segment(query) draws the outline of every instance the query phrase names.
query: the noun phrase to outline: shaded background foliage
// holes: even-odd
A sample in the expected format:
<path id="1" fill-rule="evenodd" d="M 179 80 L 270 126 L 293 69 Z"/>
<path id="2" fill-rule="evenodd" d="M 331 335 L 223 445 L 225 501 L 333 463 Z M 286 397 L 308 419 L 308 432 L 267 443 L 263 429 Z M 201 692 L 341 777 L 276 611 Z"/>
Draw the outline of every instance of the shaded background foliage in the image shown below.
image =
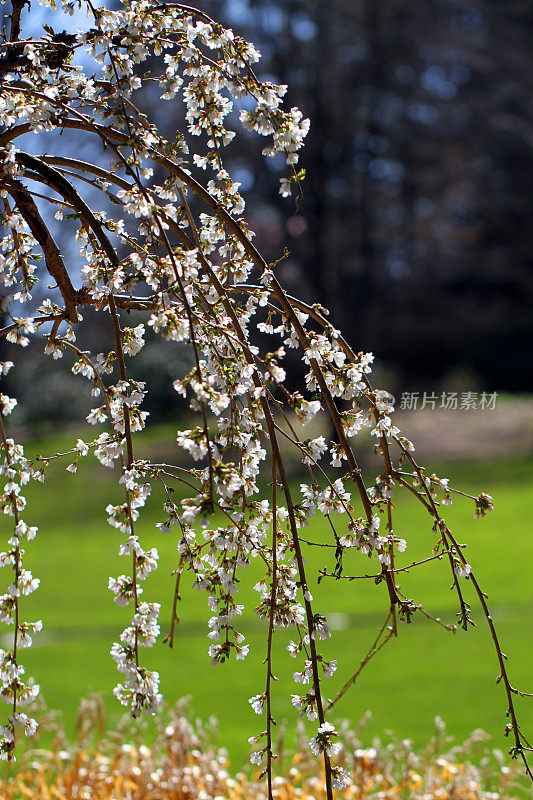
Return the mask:
<path id="1" fill-rule="evenodd" d="M 256 41 L 263 54 L 262 69 L 289 86 L 289 99 L 313 120 L 302 162 L 308 173 L 298 207 L 277 201 L 275 179 L 257 164 L 253 176 L 252 221 L 272 259 L 286 240 L 291 253 L 283 267 L 285 280 L 324 302 L 355 346 L 373 350 L 382 363 L 394 370 L 397 385 L 441 382 L 459 369 L 469 373 L 471 383 L 494 390 L 532 390 L 533 384 L 528 362 L 532 329 L 532 229 L 528 222 L 528 181 L 532 178 L 531 145 L 532 141 L 529 38 L 532 8 L 529 3 L 450 0 L 331 0 L 295 0 L 276 2 L 230 0 L 208 4 Z"/>
<path id="2" fill-rule="evenodd" d="M 417 389 L 533 391 L 531 361 L 533 272 L 530 255 L 533 243 L 528 187 L 533 176 L 531 150 L 533 140 L 530 36 L 533 7 L 525 0 L 327 0 L 204 0 L 197 5 L 257 44 L 263 56 L 258 66 L 259 77 L 288 84 L 288 103 L 299 106 L 313 123 L 301 161 L 307 172 L 300 199 L 288 201 L 278 196 L 278 172 L 283 164 L 263 159 L 253 136 L 240 132 L 229 149 L 227 163 L 233 176 L 240 180 L 247 200 L 247 215 L 261 251 L 273 262 L 285 254 L 277 269 L 289 291 L 329 307 L 333 320 L 357 349 L 373 350 L 394 393 Z M 36 346 L 25 368 L 13 373 L 11 390 L 26 394 L 27 385 L 39 387 L 25 413 L 28 421 L 51 413 L 65 414 L 74 413 L 78 381 L 72 376 L 57 377 L 57 367 L 42 363 Z M 164 343 L 153 344 L 137 366 L 155 391 L 153 412 L 163 414 L 170 404 L 168 350 Z M 143 108 L 171 136 L 184 125 L 181 104 L 162 104 L 147 93 L 142 99 Z M 108 341 L 98 315 L 94 315 L 89 335 Z M 72 249 L 72 243 L 62 239 L 62 250 Z M 65 152 L 75 144 L 64 139 Z"/>

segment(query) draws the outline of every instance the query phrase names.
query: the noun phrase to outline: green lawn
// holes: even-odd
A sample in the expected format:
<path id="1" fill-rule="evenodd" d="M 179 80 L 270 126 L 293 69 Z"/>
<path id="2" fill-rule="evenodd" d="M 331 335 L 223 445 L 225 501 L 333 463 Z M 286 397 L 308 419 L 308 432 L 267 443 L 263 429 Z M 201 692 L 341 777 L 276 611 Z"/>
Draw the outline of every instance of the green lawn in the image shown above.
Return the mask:
<path id="1" fill-rule="evenodd" d="M 105 505 L 119 498 L 115 474 L 87 460 L 76 477 L 64 471 L 67 462 L 51 467 L 48 484 L 31 486 L 26 522 L 41 526 L 37 540 L 28 547 L 28 565 L 42 581 L 39 591 L 22 603 L 24 617 L 43 619 L 45 628 L 23 659 L 30 673 L 36 676 L 49 707 L 62 709 L 67 726 L 73 726 L 79 698 L 95 690 L 104 694 L 113 721 L 121 712 L 111 693 L 117 676 L 109 650 L 128 617 L 128 610 L 116 606 L 107 587 L 108 577 L 128 570 L 127 562 L 116 555 L 122 536 L 106 524 Z M 498 669 L 488 630 L 472 594 L 473 615 L 480 627 L 453 635 L 418 616 L 380 653 L 337 707 L 336 715 L 356 723 L 368 709 L 373 713 L 366 734 L 367 740 L 388 729 L 421 745 L 430 734 L 436 714 L 447 720 L 449 733 L 461 738 L 480 726 L 492 734 L 496 744 L 504 749 L 505 701 L 503 687 L 495 685 Z M 503 461 L 469 466 L 461 464 L 438 474 L 449 475 L 460 488 L 489 491 L 495 498 L 496 510 L 484 520 L 473 520 L 473 502 L 458 499 L 445 516 L 460 541 L 469 543 L 468 556 L 483 587 L 487 591 L 504 650 L 508 653 L 511 681 L 520 688 L 531 691 L 531 646 L 533 626 L 533 585 L 531 579 L 533 543 L 527 509 L 533 498 L 533 465 L 524 461 Z M 202 719 L 214 715 L 219 719 L 220 742 L 228 748 L 234 768 L 240 766 L 248 750 L 247 738 L 260 731 L 261 721 L 249 708 L 248 698 L 264 689 L 265 625 L 248 613 L 241 626 L 252 648 L 246 661 L 213 668 L 207 655 L 206 621 L 210 614 L 204 596 L 184 587 L 177 641 L 173 650 L 160 643 L 154 651 L 145 651 L 146 659 L 160 670 L 165 697 L 171 702 L 184 695 L 192 695 L 192 708 Z M 332 696 L 364 656 L 387 612 L 386 588 L 369 581 L 323 581 L 319 587 L 312 578 L 315 610 L 331 615 L 333 634 L 326 652 L 339 660 L 339 670 L 323 689 Z M 159 519 L 159 497 L 153 497 L 138 528 L 143 546 L 158 546 L 161 568 L 144 585 L 144 598 L 162 602 L 161 625 L 166 633 L 173 587 L 171 572 L 176 565 L 174 536 L 161 536 L 153 525 Z M 446 563 L 433 562 L 402 578 L 402 591 L 448 623 L 455 621 L 456 604 Z M 434 540 L 428 515 L 409 495 L 398 506 L 395 533 L 409 540 L 404 563 L 428 555 Z M 279 722 L 288 721 L 287 743 L 296 719 L 287 697 L 298 690 L 291 677 L 296 665 L 284 649 L 290 635 L 277 635 L 274 668 L 279 678 L 273 710 Z M 137 450 L 138 456 L 158 452 L 157 458 L 169 457 L 164 441 L 173 439 L 171 426 L 161 426 L 148 432 L 147 451 Z M 49 453 L 68 447 L 77 437 L 67 436 L 28 445 L 28 453 Z M 257 596 L 251 589 L 258 573 L 253 568 L 242 578 L 242 601 L 251 609 Z M 517 701 L 524 730 L 533 730 L 533 700 Z M 313 548 L 308 561 L 309 576 L 325 565 L 326 551 Z M 309 534 L 317 541 L 328 536 L 325 524 L 317 522 Z M 354 570 L 363 571 L 372 565 L 355 553 Z M 3 533 L 7 536 L 10 520 L 3 518 Z"/>

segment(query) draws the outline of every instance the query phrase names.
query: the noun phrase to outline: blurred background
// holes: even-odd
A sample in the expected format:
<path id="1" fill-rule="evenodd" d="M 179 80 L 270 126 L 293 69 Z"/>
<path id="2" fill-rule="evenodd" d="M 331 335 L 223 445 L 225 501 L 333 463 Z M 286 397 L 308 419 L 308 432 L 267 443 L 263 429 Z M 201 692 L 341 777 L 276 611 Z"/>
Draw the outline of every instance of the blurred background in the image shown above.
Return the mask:
<path id="1" fill-rule="evenodd" d="M 533 391 L 533 236 L 531 190 L 533 183 L 533 94 L 531 90 L 533 6 L 521 0 L 328 0 L 214 0 L 205 6 L 256 44 L 262 54 L 258 76 L 288 85 L 287 104 L 297 105 L 312 122 L 301 161 L 308 175 L 302 185 L 303 196 L 294 203 L 277 195 L 278 172 L 284 164 L 262 160 L 254 140 L 241 137 L 235 147 L 234 170 L 248 192 L 248 213 L 261 250 L 274 261 L 286 246 L 288 256 L 277 266 L 283 282 L 293 293 L 324 304 L 331 312 L 331 318 L 356 350 L 371 350 L 376 356 L 375 384 L 381 383 L 412 411 L 416 404 L 405 396 L 418 392 L 418 407 L 399 422 L 429 455 L 462 459 L 533 452 L 533 407 L 527 399 L 502 406 L 502 395 Z M 443 408 L 450 393 L 477 392 L 477 405 L 447 412 Z M 494 415 L 480 407 L 482 392 L 499 394 Z M 425 396 L 434 393 L 438 401 L 421 411 Z"/>
<path id="2" fill-rule="evenodd" d="M 533 132 L 531 78 L 531 27 L 533 8 L 529 2 L 488 0 L 280 0 L 231 0 L 204 4 L 256 43 L 263 55 L 258 74 L 288 85 L 288 104 L 298 106 L 312 121 L 302 162 L 308 172 L 298 204 L 278 200 L 276 172 L 283 165 L 256 161 L 258 150 L 254 142 L 246 159 L 240 146 L 234 164 L 249 195 L 249 213 L 263 250 L 274 260 L 285 245 L 290 253 L 279 269 L 287 285 L 330 308 L 334 320 L 356 348 L 372 350 L 388 374 L 391 391 L 442 386 L 448 390 L 460 385 L 493 391 L 530 391 L 533 387 L 531 363 L 533 273 L 531 260 L 533 229 L 529 218 Z"/>
<path id="3" fill-rule="evenodd" d="M 227 166 L 248 200 L 246 214 L 260 250 L 276 267 L 287 290 L 310 301 L 323 303 L 354 348 L 376 353 L 376 383 L 400 397 L 418 392 L 419 408 L 399 412 L 398 425 L 415 442 L 420 459 L 467 491 L 487 490 L 495 496 L 496 510 L 487 521 L 474 521 L 472 503 L 454 505 L 445 518 L 456 526 L 491 595 L 493 615 L 512 656 L 512 680 L 525 691 L 531 672 L 531 579 L 525 566 L 533 557 L 529 508 L 533 497 L 532 245 L 531 204 L 533 123 L 531 90 L 533 6 L 528 0 L 204 0 L 195 4 L 255 43 L 262 53 L 258 78 L 288 84 L 288 104 L 299 106 L 312 123 L 301 161 L 307 172 L 300 198 L 282 199 L 278 193 L 282 162 L 262 159 L 258 137 L 241 132 L 228 150 Z M 124 612 L 111 604 L 106 579 L 125 567 L 114 557 L 119 541 L 102 516 L 115 477 L 94 464 L 81 466 L 78 482 L 57 462 L 51 469 L 47 492 L 32 486 L 29 507 L 42 532 L 33 549 L 34 571 L 44 579 L 35 599 L 35 615 L 45 619 L 45 630 L 28 657 L 28 669 L 38 675 L 48 702 L 73 720 L 79 697 L 96 688 L 117 715 L 111 692 L 115 671 L 107 650 L 123 623 Z M 356 722 L 368 708 L 375 713 L 369 736 L 390 727 L 420 743 L 429 737 L 435 713 L 445 716 L 454 735 L 463 736 L 479 725 L 490 731 L 502 747 L 505 706 L 487 633 L 476 610 L 477 630 L 451 637 L 419 619 L 364 676 L 339 713 Z M 207 655 L 205 599 L 184 592 L 183 619 L 174 653 L 161 647 L 156 659 L 169 699 L 193 692 L 195 709 L 205 718 L 213 712 L 221 719 L 222 738 L 237 763 L 246 757 L 246 738 L 256 731 L 247 702 L 262 680 L 262 627 L 251 613 L 242 624 L 256 654 L 244 664 L 211 671 Z M 42 342 L 29 346 L 4 391 L 25 399 L 10 421 L 10 433 L 25 433 L 29 456 L 65 451 L 79 435 L 90 436 L 78 425 L 92 402 L 63 363 L 42 358 Z M 147 381 L 152 425 L 136 452 L 145 458 L 175 459 L 176 397 L 170 382 L 189 366 L 186 348 L 147 338 L 147 346 L 131 363 L 131 376 Z M 317 599 L 333 623 L 332 653 L 339 654 L 339 675 L 343 680 L 364 655 L 380 623 L 384 599 L 372 590 L 342 582 L 317 588 Z M 163 600 L 162 625 L 168 618 L 176 543 L 154 532 L 161 511 L 156 497 L 140 524 L 142 542 L 160 547 L 162 566 L 146 594 Z M 406 582 L 406 590 L 450 623 L 457 612 L 445 575 L 429 571 Z M 410 558 L 432 547 L 428 521 L 406 501 L 400 503 L 398 533 L 409 538 Z M 169 136 L 184 123 L 181 103 L 161 106 L 146 94 L 141 103 Z M 78 341 L 96 351 L 112 346 L 104 315 L 87 315 Z M 279 717 L 286 718 L 291 666 L 279 643 Z M 30 25 L 36 32 L 48 15 L 56 30 L 84 24 L 32 6 Z M 81 141 L 64 134 L 61 148 L 90 158 Z M 57 234 L 63 251 L 76 263 L 70 236 Z M 362 441 L 363 463 L 375 471 L 369 441 Z M 519 700 L 524 721 L 533 724 L 532 703 Z M 458 407 L 442 408 L 442 395 L 458 394 Z M 47 148 L 46 138 L 27 143 L 36 153 Z M 290 380 L 299 380 L 301 365 L 292 360 Z M 475 394 L 475 405 L 461 407 L 461 397 Z M 422 409 L 424 393 L 437 399 Z M 316 572 L 323 564 L 318 557 L 310 565 Z M 291 477 L 297 479 L 298 463 L 291 464 Z"/>

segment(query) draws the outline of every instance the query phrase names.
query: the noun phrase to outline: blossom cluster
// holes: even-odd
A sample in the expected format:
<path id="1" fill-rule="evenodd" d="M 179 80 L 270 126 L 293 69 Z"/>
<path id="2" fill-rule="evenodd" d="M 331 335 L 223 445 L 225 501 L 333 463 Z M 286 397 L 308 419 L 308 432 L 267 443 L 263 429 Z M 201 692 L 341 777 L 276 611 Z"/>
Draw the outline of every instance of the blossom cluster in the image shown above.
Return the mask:
<path id="1" fill-rule="evenodd" d="M 32 717 L 19 709 L 36 701 L 40 687 L 30 679 L 25 679 L 25 667 L 20 662 L 20 649 L 31 647 L 34 634 L 42 630 L 42 621 L 27 621 L 23 619 L 23 598 L 33 593 L 39 587 L 39 579 L 23 566 L 25 544 L 35 539 L 38 528 L 25 523 L 23 516 L 26 506 L 26 499 L 21 491 L 32 479 L 39 481 L 43 479 L 42 473 L 34 468 L 25 457 L 23 446 L 6 437 L 4 425 L 0 418 L 0 429 L 4 454 L 4 464 L 0 466 L 0 474 L 5 482 L 0 497 L 0 507 L 5 515 L 12 518 L 12 526 L 6 549 L 0 553 L 0 567 L 11 569 L 11 580 L 4 593 L 0 595 L 0 621 L 14 628 L 12 650 L 0 649 L 0 677 L 1 683 L 0 696 L 2 700 L 12 706 L 12 713 L 6 723 L 0 727 L 0 759 L 12 759 L 16 728 L 23 730 L 26 736 L 32 736 L 36 730 L 38 722 Z M 4 402 L 3 416 L 11 412 L 11 408 Z"/>

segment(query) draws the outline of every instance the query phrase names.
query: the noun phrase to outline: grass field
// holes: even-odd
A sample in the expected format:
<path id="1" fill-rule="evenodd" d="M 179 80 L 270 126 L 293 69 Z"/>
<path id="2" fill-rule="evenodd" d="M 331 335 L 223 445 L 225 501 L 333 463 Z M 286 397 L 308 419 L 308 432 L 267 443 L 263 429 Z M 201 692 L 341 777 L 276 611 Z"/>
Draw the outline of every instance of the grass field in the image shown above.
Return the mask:
<path id="1" fill-rule="evenodd" d="M 105 505 L 118 497 L 115 475 L 90 461 L 81 465 L 77 478 L 64 470 L 67 462 L 53 465 L 48 484 L 31 486 L 26 522 L 40 525 L 40 535 L 28 550 L 28 565 L 41 580 L 40 590 L 22 603 L 25 618 L 43 618 L 45 628 L 23 659 L 30 673 L 36 676 L 48 706 L 62 710 L 67 725 L 73 725 L 79 698 L 94 691 L 103 693 L 111 716 L 118 719 L 121 710 L 111 693 L 117 677 L 109 650 L 128 617 L 128 610 L 116 606 L 107 587 L 108 577 L 128 570 L 127 562 L 116 555 L 122 536 L 106 524 Z M 462 738 L 479 726 L 493 735 L 495 744 L 504 748 L 505 700 L 502 686 L 495 686 L 498 668 L 487 627 L 471 594 L 473 613 L 478 629 L 452 634 L 416 615 L 411 627 L 401 625 L 399 635 L 380 653 L 336 708 L 336 716 L 356 723 L 368 709 L 372 712 L 365 739 L 389 729 L 420 744 L 430 736 L 436 714 L 447 720 L 449 733 Z M 456 465 L 444 472 L 460 489 L 491 492 L 497 509 L 484 520 L 473 520 L 473 502 L 460 499 L 446 511 L 446 519 L 460 541 L 469 543 L 468 557 L 489 599 L 504 651 L 508 652 L 511 682 L 530 692 L 533 621 L 533 543 L 528 510 L 533 497 L 533 464 L 521 459 Z M 260 730 L 261 720 L 249 709 L 248 698 L 264 689 L 265 626 L 249 612 L 241 625 L 251 647 L 248 659 L 213 669 L 207 654 L 207 621 L 209 614 L 204 595 L 184 589 L 176 642 L 173 650 L 162 644 L 142 655 L 161 672 L 162 688 L 168 701 L 192 694 L 192 708 L 202 719 L 214 715 L 219 719 L 220 742 L 228 748 L 234 768 L 240 766 L 248 751 L 247 738 Z M 332 696 L 363 658 L 387 612 L 386 588 L 370 581 L 317 583 L 312 579 L 315 610 L 329 615 L 333 634 L 326 651 L 339 660 L 339 670 L 323 689 Z M 161 621 L 163 633 L 167 630 L 176 561 L 174 537 L 160 535 L 153 524 L 161 519 L 159 497 L 153 497 L 138 528 L 143 545 L 159 547 L 161 568 L 144 584 L 144 599 L 162 602 Z M 446 563 L 433 562 L 402 578 L 402 591 L 446 622 L 454 622 L 457 608 Z M 429 554 L 433 541 L 429 517 L 409 495 L 399 503 L 395 533 L 409 540 L 404 563 Z M 278 635 L 275 648 L 276 696 L 273 711 L 279 722 L 288 721 L 287 742 L 290 746 L 295 719 L 288 695 L 298 690 L 291 677 L 296 665 L 284 648 L 290 636 Z M 166 455 L 165 439 L 173 441 L 172 426 L 153 427 L 137 456 Z M 29 444 L 27 454 L 56 452 L 76 442 L 74 435 Z M 242 581 L 242 602 L 252 609 L 257 596 L 251 589 L 258 575 L 252 568 Z M 517 700 L 524 731 L 533 730 L 533 700 Z M 313 548 L 309 558 L 309 576 L 325 565 L 325 551 Z M 328 534 L 318 521 L 310 534 L 318 542 Z M 364 571 L 368 563 L 355 553 L 353 570 Z M 6 536 L 9 520 L 5 517 L 1 527 Z"/>

